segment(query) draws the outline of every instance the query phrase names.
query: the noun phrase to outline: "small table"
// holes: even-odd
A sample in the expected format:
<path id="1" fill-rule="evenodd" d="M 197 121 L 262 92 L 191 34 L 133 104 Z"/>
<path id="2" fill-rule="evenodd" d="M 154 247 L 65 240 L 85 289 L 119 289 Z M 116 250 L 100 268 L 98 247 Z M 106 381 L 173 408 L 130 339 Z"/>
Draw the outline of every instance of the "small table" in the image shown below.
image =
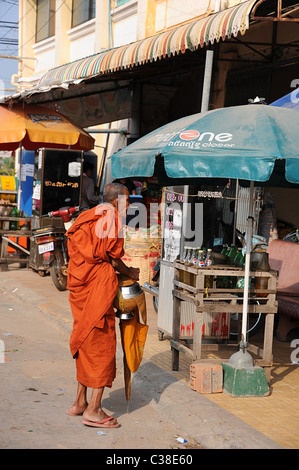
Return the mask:
<path id="1" fill-rule="evenodd" d="M 174 299 L 173 308 L 173 337 L 171 341 L 172 357 L 172 370 L 179 370 L 179 352 L 185 352 L 195 360 L 205 361 L 201 357 L 203 348 L 202 339 L 203 316 L 204 312 L 243 313 L 243 303 L 238 303 L 242 298 L 243 289 L 233 288 L 205 288 L 207 276 L 244 277 L 244 271 L 240 268 L 224 265 L 220 265 L 202 268 L 187 266 L 181 262 L 175 260 L 174 265 L 175 270 L 173 295 Z M 276 284 L 277 272 L 270 270 L 269 272 L 255 271 L 250 272 L 250 276 L 268 278 L 268 289 L 250 289 L 248 300 L 253 299 L 261 301 L 259 305 L 253 304 L 248 304 L 248 313 L 261 313 L 265 314 L 264 344 L 262 349 L 250 344 L 247 349 L 257 355 L 259 359 L 255 360 L 255 364 L 264 368 L 268 383 L 270 379 L 270 368 L 273 363 L 272 348 L 273 344 L 274 314 L 277 313 Z M 193 349 L 192 350 L 179 342 L 180 329 L 181 301 L 185 301 L 193 303 L 195 307 Z M 193 277 L 193 285 L 187 284 L 181 280 L 185 271 Z M 216 362 L 225 362 L 222 358 Z M 222 345 L 227 347 L 232 345 Z"/>
<path id="2" fill-rule="evenodd" d="M 27 264 L 29 259 L 30 251 L 26 248 L 21 245 L 18 241 L 19 238 L 24 237 L 28 239 L 32 234 L 32 230 L 5 230 L 1 229 L 0 232 L 1 249 L 0 252 L 0 271 L 6 271 L 8 268 L 8 263 L 13 263 L 18 262 Z M 31 222 L 31 218 L 25 217 L 17 217 L 1 216 L 0 221 L 15 221 L 20 222 L 24 221 L 26 223 Z M 19 251 L 27 257 L 18 257 L 14 256 L 10 257 L 8 254 L 8 247 L 9 245 Z M 16 241 L 12 241 L 10 237 L 15 237 Z"/>

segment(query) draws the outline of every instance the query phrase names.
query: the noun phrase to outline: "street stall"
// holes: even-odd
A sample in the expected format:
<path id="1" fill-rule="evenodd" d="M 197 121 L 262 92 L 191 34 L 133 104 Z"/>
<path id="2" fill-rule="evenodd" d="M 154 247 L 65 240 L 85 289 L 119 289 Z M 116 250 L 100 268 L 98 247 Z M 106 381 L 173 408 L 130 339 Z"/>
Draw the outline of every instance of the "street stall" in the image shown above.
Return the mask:
<path id="1" fill-rule="evenodd" d="M 32 186 L 34 206 L 33 211 L 34 223 L 31 217 L 13 217 L 7 220 L 7 216 L 13 216 L 13 214 L 6 214 L 2 224 L 1 237 L 1 267 L 6 266 L 8 261 L 15 261 L 14 257 L 8 257 L 8 245 L 25 255 L 25 259 L 21 261 L 28 263 L 31 249 L 28 244 L 33 229 L 39 228 L 38 216 L 45 215 L 45 211 L 50 211 L 54 210 L 53 204 L 70 203 L 80 201 L 75 189 L 79 187 L 79 181 L 81 176 L 82 156 L 82 150 L 91 150 L 94 145 L 94 139 L 81 128 L 60 114 L 41 106 L 21 104 L 0 105 L 0 121 L 1 125 L 0 140 L 0 150 L 17 150 L 19 156 L 17 186 L 14 190 L 14 198 L 17 194 L 16 203 L 19 215 L 22 199 L 22 188 L 25 189 L 23 183 L 29 175 Z M 29 163 L 25 160 L 23 165 L 22 156 L 24 150 L 37 150 L 45 147 L 49 148 L 36 154 L 36 159 Z M 21 228 L 11 233 L 12 223 L 18 224 L 25 222 L 26 231 Z M 18 236 L 22 233 L 22 238 L 27 238 L 25 248 L 17 240 L 10 238 Z M 36 172 L 34 177 L 34 163 Z M 48 164 L 44 165 L 47 158 Z"/>
<path id="2" fill-rule="evenodd" d="M 31 235 L 30 225 L 31 221 L 30 217 L 22 216 L 17 208 L 17 179 L 13 176 L 2 176 L 0 178 L 0 235 L 1 239 L 0 260 L 0 271 L 6 270 L 8 266 L 8 262 L 18 262 L 26 265 L 27 263 L 29 252 L 29 239 Z"/>
<path id="3" fill-rule="evenodd" d="M 253 203 L 254 185 L 289 184 L 297 185 L 299 181 L 298 158 L 298 132 L 299 116 L 296 111 L 281 109 L 260 104 L 225 108 L 185 117 L 166 125 L 147 135 L 111 157 L 112 177 L 152 176 L 154 173 L 170 186 L 180 183 L 185 186 L 185 197 L 188 193 L 186 186 L 197 179 L 197 185 L 211 184 L 224 186 L 233 179 L 237 180 L 241 186 L 250 186 L 249 214 L 246 230 L 246 243 L 244 247 L 245 263 L 242 275 L 244 284 L 240 295 L 242 324 L 239 357 L 245 357 L 248 348 L 247 331 L 248 307 L 250 298 L 249 280 L 254 277 L 250 267 L 250 261 L 252 246 L 253 220 Z M 275 274 L 268 272 L 267 277 L 270 281 L 265 290 L 266 295 L 267 328 L 263 335 L 268 338 L 273 336 L 274 315 L 278 309 L 272 297 L 275 293 Z M 178 314 L 178 302 L 175 301 L 171 321 L 173 325 L 173 341 L 177 342 L 179 338 Z M 199 270 L 197 275 L 202 279 L 196 282 L 193 294 L 202 295 L 203 273 Z M 266 351 L 266 368 L 271 364 L 271 345 L 267 340 Z M 174 277 L 169 277 L 168 282 L 176 294 L 181 285 L 173 285 Z M 193 347 L 196 340 L 195 350 L 198 354 L 199 340 L 198 336 L 193 338 Z M 178 258 L 182 258 L 182 247 L 187 244 L 184 232 L 185 241 L 181 243 Z M 203 317 L 203 305 L 196 313 Z M 182 228 L 186 217 L 183 209 L 182 216 Z M 177 351 L 172 342 L 173 355 L 177 356 Z M 178 264 L 173 262 L 173 268 L 179 270 Z M 256 278 L 263 277 L 256 270 Z M 200 300 L 196 297 L 197 306 Z"/>

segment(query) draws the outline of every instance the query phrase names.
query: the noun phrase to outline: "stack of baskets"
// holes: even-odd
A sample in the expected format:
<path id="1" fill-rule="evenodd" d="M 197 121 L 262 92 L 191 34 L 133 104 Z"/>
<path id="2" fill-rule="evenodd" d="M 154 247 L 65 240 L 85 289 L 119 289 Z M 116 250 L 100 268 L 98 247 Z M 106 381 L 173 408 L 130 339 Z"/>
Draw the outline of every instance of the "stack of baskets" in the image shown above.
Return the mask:
<path id="1" fill-rule="evenodd" d="M 152 278 L 154 274 L 153 269 L 161 254 L 161 240 L 159 226 L 148 229 L 141 229 L 135 230 L 125 226 L 125 240 L 124 247 L 125 253 L 122 259 L 126 265 L 138 268 L 140 269 L 139 285 L 142 285 L 146 282 L 152 282 Z"/>

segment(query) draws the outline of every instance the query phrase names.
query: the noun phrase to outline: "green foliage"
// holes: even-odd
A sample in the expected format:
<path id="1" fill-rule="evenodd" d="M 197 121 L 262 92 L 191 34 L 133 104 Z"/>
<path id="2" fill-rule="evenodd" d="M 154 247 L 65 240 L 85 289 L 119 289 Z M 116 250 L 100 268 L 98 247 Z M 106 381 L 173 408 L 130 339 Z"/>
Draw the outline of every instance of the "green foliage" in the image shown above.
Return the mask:
<path id="1" fill-rule="evenodd" d="M 14 157 L 7 157 L 3 158 L 0 158 L 0 175 L 10 176 L 14 176 L 15 174 L 15 161 Z"/>

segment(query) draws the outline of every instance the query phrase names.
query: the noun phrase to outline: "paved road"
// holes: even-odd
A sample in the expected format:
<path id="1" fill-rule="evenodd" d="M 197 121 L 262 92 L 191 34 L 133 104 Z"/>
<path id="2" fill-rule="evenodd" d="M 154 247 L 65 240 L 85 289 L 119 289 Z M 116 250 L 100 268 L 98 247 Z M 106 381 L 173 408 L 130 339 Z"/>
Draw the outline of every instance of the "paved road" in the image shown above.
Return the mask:
<path id="1" fill-rule="evenodd" d="M 133 380 L 132 392 L 128 413 L 124 392 L 121 346 L 117 351 L 117 376 L 112 388 L 105 391 L 103 405 L 106 411 L 116 417 L 122 425 L 119 429 L 104 429 L 105 435 L 98 435 L 100 430 L 83 426 L 80 417 L 69 417 L 64 412 L 72 404 L 76 390 L 75 365 L 70 355 L 68 343 L 71 326 L 71 321 L 66 292 L 60 293 L 53 287 L 50 278 L 41 278 L 30 270 L 11 270 L 6 273 L 0 273 L 0 339 L 4 341 L 5 361 L 0 364 L 0 393 L 2 398 L 0 412 L 0 449 L 125 449 L 129 450 L 158 449 L 177 449 L 186 453 L 195 449 L 278 449 L 278 445 L 202 395 L 197 394 L 184 384 L 145 358 Z M 178 443 L 177 436 L 186 439 L 187 443 Z M 150 325 L 150 332 L 155 326 Z"/>
<path id="2" fill-rule="evenodd" d="M 112 389 L 105 391 L 103 406 L 111 414 L 116 416 L 122 426 L 118 429 L 95 429 L 84 426 L 81 422 L 82 417 L 69 417 L 64 412 L 72 403 L 76 389 L 74 362 L 71 357 L 68 347 L 68 336 L 45 317 L 38 308 L 34 308 L 31 303 L 22 301 L 10 291 L 1 294 L 0 319 L 1 317 L 0 337 L 5 347 L 5 362 L 0 364 L 0 383 L 1 405 L 0 413 L 1 431 L 0 448 L 19 449 L 41 448 L 52 449 L 159 449 L 186 448 L 176 441 L 176 436 L 180 436 L 180 430 L 172 423 L 162 418 L 142 392 L 133 390 L 128 412 L 124 394 L 122 370 L 122 353 L 118 348 L 118 374 Z M 185 436 L 189 445 L 196 449 L 197 443 L 189 436 Z M 97 431 L 103 431 L 106 435 L 99 435 Z M 41 281 L 36 275 L 36 283 Z"/>

